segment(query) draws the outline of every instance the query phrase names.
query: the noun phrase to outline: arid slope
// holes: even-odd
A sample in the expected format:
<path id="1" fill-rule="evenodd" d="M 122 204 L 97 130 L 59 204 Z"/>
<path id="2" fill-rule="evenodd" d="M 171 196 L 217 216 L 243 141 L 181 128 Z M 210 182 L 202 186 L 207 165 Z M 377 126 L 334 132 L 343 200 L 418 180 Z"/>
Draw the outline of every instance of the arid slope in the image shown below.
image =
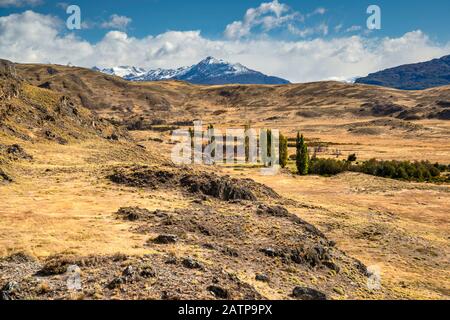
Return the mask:
<path id="1" fill-rule="evenodd" d="M 311 145 L 327 145 L 323 156 L 345 157 L 355 151 L 360 159 L 375 157 L 390 159 L 428 159 L 449 163 L 448 121 L 440 120 L 448 109 L 449 91 L 446 87 L 419 92 L 409 92 L 331 82 L 281 86 L 196 86 L 179 82 L 131 83 L 85 69 L 42 65 L 13 65 L 2 62 L 0 70 L 0 192 L 0 298 L 25 299 L 180 299 L 289 299 L 326 298 L 335 299 L 429 298 L 448 299 L 448 186 L 400 182 L 350 174 L 333 178 L 295 177 L 288 172 L 272 177 L 262 177 L 254 167 L 231 168 L 175 165 L 169 159 L 171 147 L 169 129 L 154 128 L 130 132 L 101 116 L 129 126 L 139 120 L 186 128 L 192 119 L 202 119 L 223 128 L 251 123 L 257 127 L 279 128 L 291 138 L 301 128 Z M 371 274 L 364 265 L 381 264 L 383 285 L 375 290 L 366 284 Z M 80 270 L 82 290 L 68 290 L 67 280 L 75 264 Z"/>
<path id="2" fill-rule="evenodd" d="M 444 87 L 422 91 L 402 91 L 373 86 L 347 84 L 336 82 L 323 82 L 274 86 L 254 85 L 198 86 L 182 82 L 150 82 L 144 83 L 128 82 L 121 79 L 82 68 L 42 65 L 17 65 L 18 73 L 32 84 L 60 92 L 79 100 L 83 106 L 98 112 L 103 116 L 121 119 L 142 115 L 147 118 L 171 119 L 168 121 L 200 119 L 209 120 L 223 114 L 229 119 L 236 118 L 259 121 L 269 118 L 272 113 L 279 117 L 298 121 L 304 118 L 319 117 L 332 117 L 389 116 L 404 119 L 415 119 L 432 118 L 449 119 L 448 106 L 450 99 L 450 87 Z"/>

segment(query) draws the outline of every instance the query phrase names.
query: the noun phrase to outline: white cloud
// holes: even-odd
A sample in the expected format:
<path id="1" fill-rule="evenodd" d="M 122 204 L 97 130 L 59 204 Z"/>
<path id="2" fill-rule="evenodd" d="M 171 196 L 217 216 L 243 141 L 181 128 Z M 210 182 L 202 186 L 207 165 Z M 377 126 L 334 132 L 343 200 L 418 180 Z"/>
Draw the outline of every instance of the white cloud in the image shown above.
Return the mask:
<path id="1" fill-rule="evenodd" d="M 17 7 L 30 6 L 34 6 L 42 4 L 44 2 L 41 0 L 0 0 L 0 7 Z"/>
<path id="2" fill-rule="evenodd" d="M 345 30 L 347 32 L 356 32 L 362 30 L 362 27 L 358 25 L 354 25 L 350 27 Z"/>
<path id="3" fill-rule="evenodd" d="M 101 26 L 102 28 L 109 29 L 125 30 L 127 27 L 132 21 L 132 19 L 128 17 L 115 14 L 114 14 L 110 16 L 109 20 L 102 23 Z"/>
<path id="4" fill-rule="evenodd" d="M 316 9 L 312 12 L 308 14 L 307 13 L 307 17 L 311 17 L 315 15 L 323 15 L 325 14 L 327 10 L 325 8 L 321 7 L 320 7 Z"/>
<path id="5" fill-rule="evenodd" d="M 239 39 L 251 34 L 252 29 L 259 27 L 262 27 L 264 31 L 270 31 L 290 21 L 297 19 L 304 19 L 298 12 L 294 12 L 286 5 L 281 3 L 277 0 L 273 0 L 272 2 L 263 3 L 257 8 L 252 8 L 248 9 L 242 21 L 235 21 L 227 26 L 224 33 L 227 39 Z"/>
<path id="6" fill-rule="evenodd" d="M 91 67 L 95 65 L 102 67 L 122 65 L 131 65 L 148 68 L 170 68 L 193 64 L 210 55 L 233 62 L 239 62 L 251 68 L 268 74 L 282 77 L 295 82 L 304 82 L 328 79 L 346 79 L 402 64 L 423 61 L 442 56 L 450 53 L 450 44 L 440 45 L 434 43 L 422 31 L 414 31 L 397 38 L 368 38 L 361 35 L 348 36 L 332 39 L 318 39 L 298 41 L 282 41 L 269 38 L 237 40 L 213 40 L 203 37 L 199 31 L 171 31 L 155 36 L 148 36 L 141 38 L 132 37 L 121 31 L 109 31 L 98 43 L 90 43 L 65 31 L 63 22 L 52 16 L 39 14 L 32 11 L 27 11 L 23 13 L 0 17 L 0 58 L 8 59 L 17 62 L 66 64 L 70 62 L 78 66 Z"/>
<path id="7" fill-rule="evenodd" d="M 235 21 L 228 25 L 227 26 L 224 33 L 227 39 L 235 40 L 250 36 L 251 36 L 254 29 L 261 28 L 263 32 L 266 32 L 281 27 L 286 27 L 291 34 L 302 37 L 311 36 L 315 34 L 328 35 L 328 26 L 323 23 L 313 27 L 303 26 L 299 28 L 298 23 L 304 23 L 306 19 L 318 15 L 324 15 L 326 12 L 326 8 L 320 7 L 305 15 L 293 10 L 285 4 L 281 3 L 277 0 L 273 0 L 272 2 L 263 3 L 257 8 L 252 8 L 248 9 L 242 21 Z"/>
<path id="8" fill-rule="evenodd" d="M 340 32 L 343 27 L 343 24 L 339 24 L 334 27 L 334 31 L 337 33 Z"/>
<path id="9" fill-rule="evenodd" d="M 66 10 L 69 6 L 70 4 L 66 2 L 58 2 L 57 4 L 56 2 L 56 7 L 63 9 L 65 12 Z"/>
<path id="10" fill-rule="evenodd" d="M 301 29 L 291 24 L 288 25 L 288 31 L 294 35 L 299 36 L 303 38 L 317 34 L 325 36 L 329 34 L 329 28 L 327 24 L 323 23 L 320 24 L 314 27 L 309 27 L 303 28 Z"/>
<path id="11" fill-rule="evenodd" d="M 299 26 L 300 23 L 305 23 L 306 20 L 317 15 L 324 15 L 327 10 L 322 7 L 317 8 L 313 11 L 305 15 L 293 10 L 285 4 L 281 3 L 277 0 L 271 2 L 263 3 L 257 8 L 252 8 L 248 9 L 242 21 L 235 21 L 227 26 L 224 33 L 226 38 L 232 40 L 241 39 L 253 35 L 253 30 L 261 28 L 263 32 L 267 32 L 276 28 L 285 27 L 291 34 L 302 38 L 312 36 L 317 34 L 324 35 L 328 35 L 328 26 L 324 23 L 314 26 Z"/>

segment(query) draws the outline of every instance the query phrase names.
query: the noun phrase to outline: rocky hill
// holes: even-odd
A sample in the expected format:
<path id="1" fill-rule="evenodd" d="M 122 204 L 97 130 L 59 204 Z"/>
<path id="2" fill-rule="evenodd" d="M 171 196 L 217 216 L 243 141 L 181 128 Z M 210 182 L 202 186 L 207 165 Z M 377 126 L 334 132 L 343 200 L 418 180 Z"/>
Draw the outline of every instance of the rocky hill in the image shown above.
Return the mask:
<path id="1" fill-rule="evenodd" d="M 16 65 L 17 72 L 35 86 L 63 93 L 75 100 L 85 107 L 109 118 L 126 119 L 139 115 L 155 119 L 170 119 L 174 121 L 199 118 L 206 119 L 227 113 L 227 118 L 263 120 L 272 117 L 295 119 L 330 117 L 350 117 L 385 116 L 408 120 L 433 118 L 440 119 L 449 119 L 448 107 L 450 103 L 450 87 L 446 86 L 425 91 L 406 91 L 356 84 L 346 84 L 338 82 L 324 82 L 282 85 L 237 85 L 201 86 L 179 81 L 138 82 L 126 81 L 120 78 L 81 68 L 44 65 Z"/>
<path id="2" fill-rule="evenodd" d="M 448 87 L 410 92 L 333 82 L 275 86 L 259 85 L 200 86 L 178 81 L 156 82 L 133 82 L 87 69 L 49 65 L 21 65 L 0 61 L 0 204 L 0 299 L 334 299 L 445 298 L 446 239 L 445 218 L 448 187 L 428 184 L 391 183 L 383 178 L 375 182 L 362 174 L 329 178 L 312 176 L 299 177 L 286 170 L 274 177 L 257 175 L 259 168 L 236 167 L 178 166 L 170 161 L 171 143 L 168 132 L 197 118 L 240 126 L 248 118 L 265 126 L 277 120 L 283 130 L 300 126 L 322 139 L 307 142 L 318 142 L 323 149 L 346 148 L 344 152 L 358 152 L 358 157 L 380 150 L 378 155 L 397 156 L 412 150 L 428 157 L 435 154 L 445 158 L 448 141 L 445 121 L 433 120 L 435 128 L 422 137 L 416 133 L 427 126 L 401 120 L 406 117 L 439 117 L 448 107 Z M 350 130 L 373 127 L 387 134 L 385 138 L 356 137 Z M 383 286 L 373 289 L 367 282 L 380 280 L 369 265 L 383 262 Z M 403 131 L 412 132 L 414 141 L 403 137 Z M 331 143 L 331 130 L 336 133 L 335 148 Z M 124 127 L 137 130 L 129 133 Z M 309 129 L 304 123 L 311 120 Z"/>
<path id="3" fill-rule="evenodd" d="M 420 90 L 442 86 L 446 86 L 450 85 L 450 54 L 439 59 L 435 59 L 430 61 L 413 64 L 404 65 L 397 67 L 370 74 L 366 77 L 357 79 L 355 83 L 374 85 L 406 90 Z"/>
<path id="4" fill-rule="evenodd" d="M 367 298 L 373 295 L 365 285 L 369 272 L 361 262 L 348 256 L 320 231 L 288 209 L 300 205 L 281 196 L 271 189 L 252 180 L 231 178 L 220 171 L 201 167 L 177 167 L 167 159 L 155 157 L 152 151 L 161 149 L 157 142 L 138 147 L 124 132 L 97 116 L 93 110 L 101 110 L 97 105 L 95 87 L 90 85 L 95 78 L 100 83 L 110 83 L 103 90 L 115 88 L 119 97 L 135 86 L 124 81 L 87 70 L 46 66 L 18 66 L 2 60 L 0 67 L 0 197 L 8 197 L 7 203 L 0 212 L 3 222 L 0 228 L 0 299 L 79 299 L 107 299 L 332 299 L 343 295 L 354 298 Z M 80 288 L 76 293 L 68 287 L 67 276 L 80 275 Z M 390 296 L 389 292 L 377 292 L 375 296 Z M 16 235 L 27 234 L 32 241 Z M 186 83 L 174 84 L 190 89 Z M 180 99 L 177 92 L 172 100 Z M 192 86 L 194 91 L 203 89 Z M 34 218 L 40 221 L 36 227 Z M 15 226 L 5 234 L 9 226 Z"/>
<path id="5" fill-rule="evenodd" d="M 72 140 L 77 140 L 93 137 L 98 137 L 116 140 L 127 135 L 119 130 L 103 119 L 98 118 L 92 110 L 87 109 L 80 105 L 79 101 L 61 93 L 47 89 L 34 86 L 26 81 L 18 72 L 15 65 L 5 60 L 0 60 L 0 129 L 3 134 L 16 137 L 26 141 L 50 140 L 62 144 L 66 144 Z"/>

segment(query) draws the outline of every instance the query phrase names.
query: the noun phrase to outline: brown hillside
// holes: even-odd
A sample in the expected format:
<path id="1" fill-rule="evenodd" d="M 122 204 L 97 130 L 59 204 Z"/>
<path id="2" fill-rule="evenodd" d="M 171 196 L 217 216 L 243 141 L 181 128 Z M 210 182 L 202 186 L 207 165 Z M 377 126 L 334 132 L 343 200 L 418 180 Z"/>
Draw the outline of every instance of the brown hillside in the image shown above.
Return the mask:
<path id="1" fill-rule="evenodd" d="M 165 118 L 169 116 L 173 120 L 200 118 L 207 120 L 221 114 L 226 114 L 228 119 L 233 118 L 259 120 L 264 120 L 264 116 L 273 113 L 282 118 L 299 119 L 325 117 L 348 117 L 383 116 L 395 117 L 408 120 L 431 118 L 448 119 L 448 104 L 450 100 L 450 87 L 444 87 L 422 91 L 402 91 L 373 86 L 332 82 L 323 82 L 274 86 L 254 85 L 199 86 L 181 82 L 158 82 L 136 83 L 125 81 L 119 78 L 81 68 L 44 65 L 17 65 L 18 73 L 34 85 L 64 93 L 80 101 L 82 105 L 104 116 L 122 119 L 140 115 L 152 118 Z"/>
<path id="2" fill-rule="evenodd" d="M 304 133 L 311 150 L 316 146 L 319 157 L 346 159 L 349 154 L 356 153 L 359 161 L 371 158 L 406 160 L 422 159 L 450 163 L 450 123 L 446 120 L 450 98 L 448 88 L 411 92 L 331 82 L 278 86 L 196 86 L 181 82 L 133 83 L 85 69 L 45 65 L 17 65 L 0 61 L 0 266 L 0 299 L 320 299 L 449 299 L 448 234 L 449 186 L 382 179 L 358 173 L 348 173 L 333 177 L 297 176 L 287 168 L 274 176 L 261 175 L 259 166 L 177 166 L 170 161 L 172 128 L 187 127 L 196 118 L 213 123 L 217 128 L 243 126 L 247 121 L 256 127 L 278 128 L 292 141 L 299 129 Z M 81 291 L 67 290 L 67 276 L 74 270 L 80 271 Z"/>

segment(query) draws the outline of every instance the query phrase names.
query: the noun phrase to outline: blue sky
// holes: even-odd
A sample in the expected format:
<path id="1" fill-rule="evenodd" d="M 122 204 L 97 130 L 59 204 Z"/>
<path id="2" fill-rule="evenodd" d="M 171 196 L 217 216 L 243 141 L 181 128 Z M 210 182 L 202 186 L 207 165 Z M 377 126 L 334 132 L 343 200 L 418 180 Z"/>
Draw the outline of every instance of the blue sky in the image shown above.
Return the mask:
<path id="1" fill-rule="evenodd" d="M 10 6 L 0 8 L 1 16 L 16 12 L 20 12 L 27 8 L 31 8 L 36 12 L 56 15 L 63 19 L 67 16 L 64 9 L 64 4 L 78 4 L 82 10 L 83 20 L 94 21 L 107 20 L 113 14 L 130 17 L 133 21 L 129 24 L 128 31 L 130 35 L 141 37 L 150 34 L 159 34 L 169 30 L 187 31 L 192 30 L 201 30 L 203 35 L 216 39 L 223 36 L 223 31 L 230 22 L 241 19 L 247 9 L 256 7 L 265 1 L 255 0 L 237 0 L 217 1 L 195 0 L 79 0 L 64 3 L 63 1 L 43 1 L 42 5 L 23 5 L 18 7 Z M 381 30 L 376 32 L 376 36 L 399 36 L 409 31 L 419 29 L 431 36 L 437 41 L 450 41 L 450 29 L 448 19 L 450 12 L 450 1 L 446 0 L 425 1 L 421 0 L 381 0 L 376 1 L 344 0 L 312 1 L 286 0 L 281 2 L 286 4 L 294 10 L 305 14 L 313 12 L 316 8 L 325 8 L 328 12 L 322 16 L 310 19 L 309 24 L 320 20 L 334 26 L 341 24 L 345 27 L 350 27 L 356 25 L 364 26 L 367 18 L 366 10 L 369 5 L 376 4 L 381 7 L 383 26 Z M 90 41 L 98 41 L 104 36 L 104 30 L 94 28 L 77 32 Z"/>
<path id="2" fill-rule="evenodd" d="M 20 62 L 71 63 L 88 67 L 95 64 L 106 67 L 118 64 L 131 64 L 146 68 L 166 68 L 192 64 L 207 55 L 242 63 L 267 73 L 285 77 L 294 82 L 350 78 L 399 64 L 426 60 L 450 53 L 450 35 L 448 21 L 450 10 L 450 0 L 421 1 L 391 0 L 372 1 L 346 0 L 309 1 L 289 0 L 231 0 L 223 1 L 187 0 L 99 0 L 95 1 L 79 0 L 72 2 L 41 0 L 0 0 L 0 57 Z M 81 8 L 83 29 L 71 31 L 65 28 L 66 13 L 64 8 L 69 4 L 76 4 Z M 366 10 L 370 4 L 377 4 L 381 9 L 382 30 L 369 31 L 366 26 L 367 15 Z M 293 63 L 299 69 L 292 69 Z"/>

